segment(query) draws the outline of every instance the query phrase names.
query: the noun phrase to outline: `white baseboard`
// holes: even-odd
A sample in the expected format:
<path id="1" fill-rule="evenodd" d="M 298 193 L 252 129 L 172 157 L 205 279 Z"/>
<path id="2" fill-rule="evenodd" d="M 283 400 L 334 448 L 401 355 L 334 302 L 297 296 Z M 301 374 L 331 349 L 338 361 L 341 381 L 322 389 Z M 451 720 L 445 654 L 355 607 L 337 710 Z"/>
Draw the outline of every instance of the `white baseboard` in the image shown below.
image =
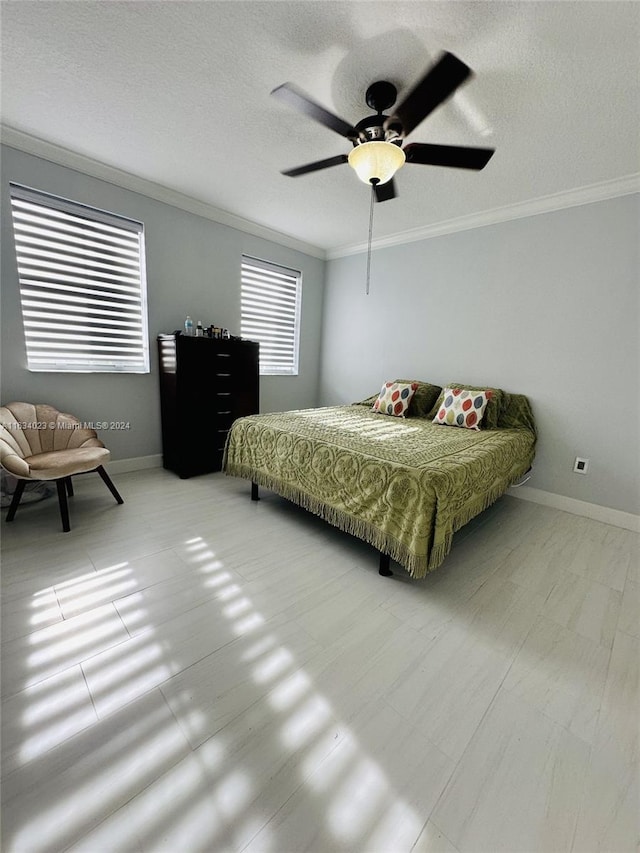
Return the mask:
<path id="1" fill-rule="evenodd" d="M 640 516 L 611 508 L 567 497 L 531 487 L 522 486 L 509 489 L 507 493 L 511 496 L 589 518 L 618 527 L 640 533 Z M 162 467 L 162 454 L 157 454 L 148 456 L 116 460 L 108 464 L 109 471 L 115 474 L 127 473 L 135 471 Z"/>
<path id="2" fill-rule="evenodd" d="M 162 467 L 162 454 L 156 454 L 147 456 L 115 460 L 108 463 L 108 471 L 117 474 L 126 473 L 139 470 Z"/>
<path id="3" fill-rule="evenodd" d="M 640 516 L 611 508 L 564 496 L 531 487 L 522 486 L 509 489 L 507 494 L 522 499 L 592 519 L 618 527 L 640 533 Z"/>

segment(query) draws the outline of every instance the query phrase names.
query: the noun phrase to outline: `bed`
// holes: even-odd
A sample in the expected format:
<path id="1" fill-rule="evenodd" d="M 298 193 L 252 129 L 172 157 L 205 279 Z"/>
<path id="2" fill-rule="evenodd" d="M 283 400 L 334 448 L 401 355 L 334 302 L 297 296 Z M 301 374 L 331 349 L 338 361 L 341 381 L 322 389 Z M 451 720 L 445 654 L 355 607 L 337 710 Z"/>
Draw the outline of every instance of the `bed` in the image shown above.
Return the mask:
<path id="1" fill-rule="evenodd" d="M 487 418 L 488 428 L 477 430 L 432 423 L 442 397 L 428 411 L 408 412 L 409 417 L 395 417 L 371 411 L 371 398 L 356 404 L 248 416 L 235 420 L 227 438 L 223 464 L 224 473 L 252 481 L 252 497 L 257 500 L 257 486 L 267 488 L 375 547 L 381 554 L 381 574 L 387 574 L 389 557 L 402 564 L 413 578 L 421 578 L 441 564 L 451 548 L 453 534 L 492 503 L 532 467 L 537 436 L 530 406 L 525 395 L 500 393 L 500 398 L 492 401 L 492 419 Z M 439 387 L 418 383 L 433 390 Z"/>

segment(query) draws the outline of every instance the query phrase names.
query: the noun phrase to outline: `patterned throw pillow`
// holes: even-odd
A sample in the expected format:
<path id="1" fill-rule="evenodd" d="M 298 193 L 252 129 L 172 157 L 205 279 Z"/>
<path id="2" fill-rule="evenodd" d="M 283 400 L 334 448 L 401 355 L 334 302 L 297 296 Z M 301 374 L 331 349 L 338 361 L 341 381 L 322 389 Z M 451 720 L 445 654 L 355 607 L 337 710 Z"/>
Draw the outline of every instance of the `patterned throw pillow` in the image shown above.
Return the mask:
<path id="1" fill-rule="evenodd" d="M 436 410 L 435 405 L 442 390 L 441 386 L 439 386 L 417 380 L 403 379 L 394 379 L 393 382 L 397 383 L 410 385 L 414 384 L 417 386 L 406 413 L 405 417 L 428 417 L 431 421 Z M 367 406 L 370 410 L 379 395 L 373 394 L 365 399 L 356 402 L 351 405 Z"/>
<path id="2" fill-rule="evenodd" d="M 497 429 L 500 415 L 505 405 L 505 400 L 508 396 L 502 389 L 498 389 L 490 386 L 477 386 L 453 381 L 449 381 L 443 387 L 447 389 L 458 389 L 468 390 L 474 392 L 492 392 L 482 419 L 481 429 Z M 432 410 L 429 414 L 431 421 L 436 416 L 442 406 L 446 394 L 442 390 Z"/>
<path id="3" fill-rule="evenodd" d="M 492 394 L 491 390 L 478 391 L 461 388 L 445 388 L 443 401 L 432 423 L 468 428 L 476 430 L 480 429 L 480 423 Z"/>
<path id="4" fill-rule="evenodd" d="M 410 403 L 417 388 L 417 383 L 403 383 L 397 382 L 386 382 L 382 387 L 379 395 L 372 407 L 372 411 L 384 414 L 400 417 L 404 417 L 408 409 Z"/>

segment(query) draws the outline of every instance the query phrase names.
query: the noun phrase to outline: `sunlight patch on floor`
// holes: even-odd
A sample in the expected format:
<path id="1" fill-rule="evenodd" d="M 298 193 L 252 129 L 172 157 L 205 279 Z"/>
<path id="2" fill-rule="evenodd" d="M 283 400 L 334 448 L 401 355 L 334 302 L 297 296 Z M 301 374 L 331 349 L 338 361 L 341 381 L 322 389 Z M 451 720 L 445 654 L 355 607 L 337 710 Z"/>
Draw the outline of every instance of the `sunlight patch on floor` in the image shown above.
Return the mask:
<path id="1" fill-rule="evenodd" d="M 321 696 L 314 694 L 288 718 L 280 733 L 283 744 L 290 749 L 297 749 L 303 746 L 321 729 L 325 726 L 329 719 L 331 710 L 329 703 Z"/>
<path id="2" fill-rule="evenodd" d="M 87 816 L 96 813 L 102 814 L 121 805 L 123 798 L 123 789 L 135 792 L 153 773 L 153 767 L 160 769 L 174 755 L 178 758 L 180 746 L 173 734 L 166 735 L 162 728 L 158 728 L 158 714 L 151 714 L 134 724 L 108 744 L 97 747 L 94 759 L 95 766 L 90 773 L 79 771 L 78 776 L 78 786 L 70 792 L 65 792 L 45 810 L 32 815 L 27 825 L 12 840 L 12 849 L 45 853 L 49 850 L 58 848 L 62 840 L 67 838 L 75 826 L 81 826 L 87 822 Z"/>
<path id="3" fill-rule="evenodd" d="M 89 648 L 96 645 L 99 641 L 103 641 L 111 635 L 117 634 L 123 628 L 113 620 L 113 611 L 108 612 L 104 612 L 92 623 L 79 630 L 77 625 L 70 624 L 73 620 L 65 621 L 55 624 L 62 626 L 59 633 L 66 633 L 67 637 L 63 637 L 56 641 L 48 640 L 48 644 L 39 650 L 31 653 L 27 658 L 27 662 L 30 668 L 36 669 L 51 665 L 48 674 L 53 674 L 58 671 L 57 661 L 70 653 L 76 654 L 83 648 Z M 38 674 L 40 679 L 44 679 L 46 675 L 44 670 Z M 47 639 L 43 639 L 40 643 L 42 646 Z"/>
<path id="4" fill-rule="evenodd" d="M 374 762 L 368 759 L 359 758 L 338 786 L 327 811 L 327 821 L 334 836 L 344 842 L 353 842 L 367 830 L 384 804 L 384 796 L 390 793 L 383 772 Z"/>
<path id="5" fill-rule="evenodd" d="M 257 683 L 262 684 L 270 681 L 279 676 L 292 665 L 294 659 L 290 652 L 281 647 L 272 652 L 267 658 L 262 660 L 260 664 L 254 668 L 253 673 L 254 678 Z"/>
<path id="6" fill-rule="evenodd" d="M 244 597 L 231 603 L 222 608 L 222 613 L 228 618 L 233 619 L 242 614 L 245 614 L 247 611 L 252 610 L 252 606 L 251 602 L 248 598 Z"/>
<path id="7" fill-rule="evenodd" d="M 254 611 L 249 615 L 233 624 L 234 632 L 239 636 L 246 634 L 258 629 L 265 624 L 265 619 Z"/>
<path id="8" fill-rule="evenodd" d="M 311 681 L 307 675 L 300 670 L 297 670 L 281 681 L 268 695 L 268 703 L 276 710 L 282 712 L 291 707 L 300 700 L 302 696 L 310 690 L 311 686 Z"/>
<path id="9" fill-rule="evenodd" d="M 319 832 L 325 832 L 341 846 L 357 844 L 372 835 L 391 851 L 399 814 L 407 826 L 407 835 L 417 839 L 422 826 L 407 804 L 396 799 L 382 769 L 364 753 L 352 733 L 335 718 L 332 706 L 324 696 L 314 690 L 313 681 L 257 610 L 234 574 L 227 570 L 203 537 L 193 537 L 186 542 L 186 564 L 199 575 L 203 589 L 216 590 L 209 602 L 212 620 L 225 618 L 229 640 L 204 655 L 207 659 L 225 648 L 225 655 L 237 653 L 238 681 L 225 689 L 233 696 L 239 685 L 255 684 L 255 698 L 248 697 L 229 720 L 219 713 L 222 726 L 185 756 L 185 736 L 197 742 L 212 729 L 206 710 L 197 707 L 190 689 L 172 696 L 171 723 L 157 713 L 146 714 L 103 743 L 98 740 L 90 767 L 86 753 L 79 753 L 77 783 L 67 780 L 51 807 L 32 816 L 12 840 L 14 848 L 41 852 L 67 845 L 68 840 L 99 828 L 91 821 L 124 807 L 126 818 L 118 824 L 123 843 L 159 846 L 164 850 L 226 849 L 230 838 L 243 847 L 259 834 L 260 850 L 281 852 L 261 804 L 268 780 L 258 789 L 249 758 L 246 765 L 229 758 L 230 746 L 224 728 L 263 698 L 267 725 L 270 707 L 277 723 L 275 774 L 298 752 L 292 793 L 319 799 L 317 812 L 325 817 Z M 97 708 L 106 707 L 106 722 L 117 713 L 125 713 L 151 692 L 185 669 L 170 639 L 164 639 L 144 606 L 144 590 L 126 593 L 138 585 L 127 562 L 64 582 L 58 587 L 67 604 L 90 607 L 106 599 L 114 603 L 73 617 L 53 638 L 27 655 L 31 668 L 53 666 L 71 652 L 88 651 L 80 667 Z M 87 713 L 87 698 L 81 711 L 77 682 L 44 695 L 37 690 L 22 716 L 24 732 L 20 757 L 24 764 L 77 734 L 83 723 L 74 716 Z M 142 633 L 111 646 L 103 642 L 122 628 L 120 609 L 128 625 L 142 626 Z M 105 658 L 91 664 L 91 647 L 100 640 Z M 217 697 L 212 683 L 212 702 L 229 702 L 225 693 Z"/>

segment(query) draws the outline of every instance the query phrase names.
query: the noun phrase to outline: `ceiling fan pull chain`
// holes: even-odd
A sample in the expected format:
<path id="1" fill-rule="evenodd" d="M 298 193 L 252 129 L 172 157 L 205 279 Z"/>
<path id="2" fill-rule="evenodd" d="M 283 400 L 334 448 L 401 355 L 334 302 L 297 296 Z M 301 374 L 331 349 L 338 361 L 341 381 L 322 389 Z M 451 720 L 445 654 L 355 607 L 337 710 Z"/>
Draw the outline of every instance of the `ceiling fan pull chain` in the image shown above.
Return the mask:
<path id="1" fill-rule="evenodd" d="M 370 285 L 370 270 L 371 260 L 372 240 L 373 216 L 375 197 L 375 188 L 378 181 L 377 179 L 371 179 L 371 195 L 370 208 L 369 225 L 368 242 L 367 261 L 366 284 L 366 295 L 369 295 Z"/>

